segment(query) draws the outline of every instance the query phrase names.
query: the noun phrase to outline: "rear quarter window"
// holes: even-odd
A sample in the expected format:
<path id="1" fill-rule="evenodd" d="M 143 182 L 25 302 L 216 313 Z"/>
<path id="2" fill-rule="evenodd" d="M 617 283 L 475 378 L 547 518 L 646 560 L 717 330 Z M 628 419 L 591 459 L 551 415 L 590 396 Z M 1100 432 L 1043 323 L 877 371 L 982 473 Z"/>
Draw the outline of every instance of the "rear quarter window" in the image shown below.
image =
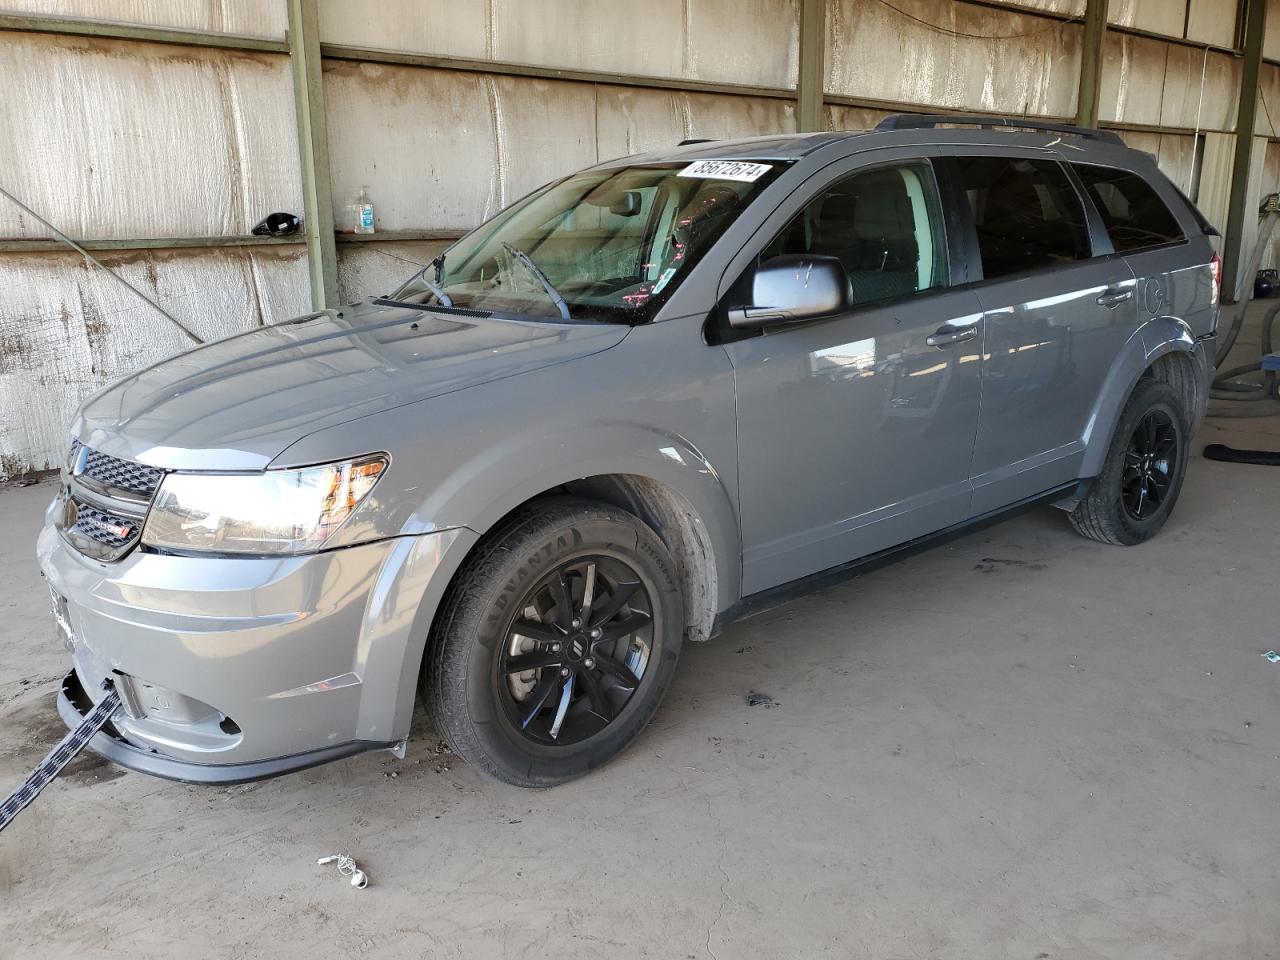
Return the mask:
<path id="1" fill-rule="evenodd" d="M 1105 225 L 1116 251 L 1122 253 L 1137 251 L 1185 239 L 1185 235 L 1171 211 L 1149 184 L 1137 174 L 1111 168 L 1073 163 L 1073 168 L 1083 182 Z"/>

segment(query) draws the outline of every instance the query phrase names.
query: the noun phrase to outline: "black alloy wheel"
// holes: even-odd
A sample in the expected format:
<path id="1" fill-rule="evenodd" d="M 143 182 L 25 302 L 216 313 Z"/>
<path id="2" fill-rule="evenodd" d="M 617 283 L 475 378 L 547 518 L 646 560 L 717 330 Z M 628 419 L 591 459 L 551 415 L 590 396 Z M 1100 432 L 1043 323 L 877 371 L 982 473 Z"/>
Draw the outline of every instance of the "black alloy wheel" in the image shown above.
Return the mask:
<path id="1" fill-rule="evenodd" d="M 685 608 L 674 559 L 656 531 L 635 515 L 609 504 L 564 495 L 537 500 L 515 511 L 478 542 L 454 578 L 435 616 L 422 682 L 423 693 L 445 739 L 456 754 L 493 776 L 518 786 L 547 787 L 581 776 L 616 757 L 636 738 L 657 709 L 675 671 L 685 629 Z"/>
<path id="2" fill-rule="evenodd" d="M 1145 521 L 1155 515 L 1168 498 L 1176 473 L 1179 442 L 1178 433 L 1170 415 L 1162 409 L 1154 409 L 1141 419 L 1132 433 L 1125 455 L 1122 485 L 1122 502 L 1127 515 L 1136 521 Z"/>
<path id="3" fill-rule="evenodd" d="M 506 641 L 498 661 L 499 687 L 503 697 L 506 717 L 527 737 L 540 744 L 574 744 L 595 735 L 616 719 L 636 691 L 647 668 L 651 650 L 652 602 L 636 571 L 619 558 L 598 555 L 574 558 L 560 565 L 529 590 L 507 630 Z"/>
<path id="4" fill-rule="evenodd" d="M 1177 501 L 1189 460 L 1190 413 L 1186 408 L 1185 394 L 1166 382 L 1153 379 L 1139 380 L 1111 435 L 1106 456 L 1084 495 L 1071 510 L 1071 523 L 1079 534 L 1100 542 L 1117 545 L 1135 545 L 1150 539 L 1162 528 Z"/>

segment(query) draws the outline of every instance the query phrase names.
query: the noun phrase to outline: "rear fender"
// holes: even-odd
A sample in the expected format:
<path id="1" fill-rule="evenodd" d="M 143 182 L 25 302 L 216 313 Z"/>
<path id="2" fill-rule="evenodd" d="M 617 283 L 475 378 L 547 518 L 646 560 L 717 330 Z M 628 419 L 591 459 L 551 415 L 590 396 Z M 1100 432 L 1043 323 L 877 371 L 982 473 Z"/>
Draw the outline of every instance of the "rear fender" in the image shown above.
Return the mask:
<path id="1" fill-rule="evenodd" d="M 1114 363 L 1091 413 L 1084 435 L 1086 450 L 1081 469 L 1081 477 L 1092 478 L 1101 471 L 1116 426 L 1125 405 L 1143 374 L 1162 356 L 1176 352 L 1186 353 L 1195 364 L 1199 376 L 1203 377 L 1203 366 L 1197 354 L 1197 342 L 1189 326 L 1179 318 L 1168 316 L 1154 317 L 1137 329 L 1124 346 Z M 1198 396 L 1207 395 L 1207 386 L 1202 381 L 1198 389 Z M 1189 410 L 1188 415 L 1194 422 L 1200 413 L 1196 410 Z"/>

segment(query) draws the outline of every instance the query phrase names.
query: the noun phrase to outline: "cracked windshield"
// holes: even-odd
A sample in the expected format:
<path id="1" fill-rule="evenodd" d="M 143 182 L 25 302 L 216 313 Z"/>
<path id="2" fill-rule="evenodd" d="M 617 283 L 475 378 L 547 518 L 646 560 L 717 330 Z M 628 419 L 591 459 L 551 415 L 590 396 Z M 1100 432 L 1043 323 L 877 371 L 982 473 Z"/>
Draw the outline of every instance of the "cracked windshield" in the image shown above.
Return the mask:
<path id="1" fill-rule="evenodd" d="M 638 323 L 649 321 L 694 265 L 756 195 L 784 169 L 785 162 L 702 160 L 687 162 L 638 165 L 583 172 L 554 183 L 520 201 L 456 243 L 389 298 L 400 302 L 475 310 L 541 319 Z"/>

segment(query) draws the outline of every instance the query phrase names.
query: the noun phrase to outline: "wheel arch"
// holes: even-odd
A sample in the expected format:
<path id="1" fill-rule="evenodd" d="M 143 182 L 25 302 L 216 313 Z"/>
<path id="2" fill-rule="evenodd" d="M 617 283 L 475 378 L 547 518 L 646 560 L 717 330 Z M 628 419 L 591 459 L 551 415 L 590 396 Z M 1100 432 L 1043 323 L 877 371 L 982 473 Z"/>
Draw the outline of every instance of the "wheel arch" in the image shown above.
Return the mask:
<path id="1" fill-rule="evenodd" d="M 656 531 L 679 565 L 688 607 L 699 608 L 700 617 L 690 623 L 690 639 L 706 639 L 715 614 L 737 602 L 741 581 L 741 542 L 736 501 L 736 461 L 714 465 L 693 442 L 678 434 L 645 424 L 611 421 L 561 427 L 545 433 L 511 435 L 506 441 L 481 448 L 431 485 L 413 515 L 444 526 L 465 526 L 483 539 L 520 506 L 549 495 L 567 493 L 605 502 L 634 514 Z"/>
<path id="2" fill-rule="evenodd" d="M 429 583 L 417 590 L 421 599 L 398 650 L 389 645 L 371 653 L 378 659 L 377 675 L 386 684 L 394 673 L 398 691 L 392 711 L 396 738 L 408 735 L 418 681 L 442 601 L 476 549 L 512 513 L 531 502 L 563 493 L 606 502 L 633 514 L 654 529 L 673 555 L 686 601 L 685 637 L 694 641 L 710 638 L 717 613 L 738 601 L 741 579 L 741 550 L 736 508 L 721 477 L 690 443 L 644 429 L 623 433 L 614 429 L 594 444 L 589 433 L 577 437 L 573 448 L 592 452 L 587 459 L 552 466 L 533 447 L 521 444 L 499 460 L 490 447 L 469 462 L 458 464 L 428 492 L 401 534 L 403 560 L 386 565 L 376 595 L 388 597 L 404 596 L 398 585 L 413 574 L 414 543 L 430 539 L 412 534 L 457 530 L 459 535 L 441 559 Z M 369 623 L 395 613 L 370 607 Z M 382 716 L 385 709 L 370 706 L 370 716 Z M 414 528 L 430 517 L 431 529 Z M 538 470 L 518 469 L 536 463 Z"/>
<path id="3" fill-rule="evenodd" d="M 1143 379 L 1154 379 L 1169 383 L 1184 398 L 1189 421 L 1195 423 L 1207 395 L 1207 384 L 1203 382 L 1195 338 L 1185 321 L 1172 317 L 1159 317 L 1146 322 L 1129 340 L 1115 362 L 1094 406 L 1085 431 L 1086 452 L 1081 469 L 1081 477 L 1090 478 L 1098 474 L 1106 457 L 1116 425 L 1126 404 L 1137 386 Z"/>
<path id="4" fill-rule="evenodd" d="M 677 575 L 685 602 L 685 639 L 693 641 L 710 639 L 717 613 L 726 605 L 717 567 L 717 549 L 705 524 L 691 503 L 678 490 L 646 476 L 631 474 L 607 474 L 572 481 L 564 485 L 565 492 L 610 504 L 632 514 L 652 528 L 667 547 L 676 563 Z"/>
<path id="5" fill-rule="evenodd" d="M 690 499 L 676 487 L 646 474 L 632 473 L 602 473 L 589 476 L 572 477 L 526 496 L 474 531 L 478 535 L 468 554 L 504 525 L 507 519 L 530 504 L 555 496 L 568 495 L 611 505 L 636 517 L 654 530 L 672 555 L 685 601 L 685 638 L 696 641 L 709 639 L 717 612 L 737 599 L 737 582 L 721 575 L 726 553 L 733 545 L 724 543 L 725 536 L 722 530 L 719 543 L 701 514 Z M 449 578 L 455 580 L 466 561 L 465 557 Z M 732 531 L 736 544 L 736 526 Z"/>

